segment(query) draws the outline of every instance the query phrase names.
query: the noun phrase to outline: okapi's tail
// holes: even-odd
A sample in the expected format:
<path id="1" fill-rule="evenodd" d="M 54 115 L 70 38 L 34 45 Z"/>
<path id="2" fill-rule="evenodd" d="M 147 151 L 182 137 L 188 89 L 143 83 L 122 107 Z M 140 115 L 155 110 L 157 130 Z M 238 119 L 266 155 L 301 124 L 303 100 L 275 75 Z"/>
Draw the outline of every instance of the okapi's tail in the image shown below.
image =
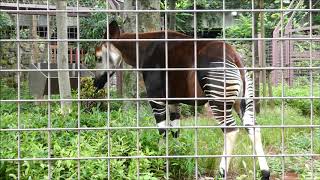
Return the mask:
<path id="1" fill-rule="evenodd" d="M 235 49 L 234 50 L 235 52 L 233 58 L 234 62 L 237 66 L 239 68 L 244 68 L 244 64 L 243 64 L 241 56 L 237 53 Z M 246 93 L 246 85 L 247 87 L 246 83 L 247 85 L 246 80 L 246 71 L 243 69 L 239 69 L 241 77 L 243 84 L 243 89 L 242 89 L 243 91 L 241 92 Z M 244 95 L 245 97 L 245 94 Z"/>
<path id="2" fill-rule="evenodd" d="M 241 114 L 244 116 L 242 118 L 244 126 L 245 125 L 254 125 L 255 123 L 254 113 L 253 100 L 254 93 L 253 88 L 253 83 L 251 78 L 248 72 L 245 72 L 245 81 L 246 87 L 245 85 L 244 95 L 245 99 L 242 99 L 240 103 Z"/>
<path id="3" fill-rule="evenodd" d="M 246 70 L 242 69 L 239 69 L 242 82 L 242 96 L 245 97 L 250 97 L 248 96 L 251 90 L 253 92 L 252 86 L 252 82 L 250 77 Z M 235 51 L 233 59 L 235 64 L 236 64 L 238 68 L 244 68 L 244 64 L 243 64 L 241 56 L 237 53 L 235 49 L 233 50 Z M 243 118 L 246 110 L 247 104 L 248 103 L 246 99 L 248 98 L 244 99 L 243 98 L 240 102 L 240 109 L 242 117 Z M 250 83 L 251 82 L 251 89 L 252 90 L 248 89 L 248 83 Z"/>

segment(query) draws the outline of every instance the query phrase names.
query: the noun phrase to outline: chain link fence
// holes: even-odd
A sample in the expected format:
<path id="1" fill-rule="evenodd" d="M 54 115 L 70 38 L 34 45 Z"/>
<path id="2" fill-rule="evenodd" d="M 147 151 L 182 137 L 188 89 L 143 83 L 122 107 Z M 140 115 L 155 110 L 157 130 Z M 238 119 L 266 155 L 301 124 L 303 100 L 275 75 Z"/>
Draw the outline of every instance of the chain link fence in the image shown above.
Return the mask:
<path id="1" fill-rule="evenodd" d="M 168 92 L 173 80 L 169 78 L 170 72 L 187 71 L 211 71 L 211 67 L 197 68 L 197 50 L 202 43 L 222 41 L 232 45 L 241 56 L 245 66 L 237 69 L 248 71 L 253 79 L 255 92 L 253 105 L 260 108 L 259 112 L 253 113 L 258 122 L 251 127 L 261 129 L 262 143 L 271 174 L 270 179 L 320 179 L 320 101 L 319 30 L 315 28 L 319 26 L 320 10 L 320 1 L 243 1 L 235 2 L 227 0 L 219 1 L 174 1 L 174 9 L 170 0 L 148 2 L 149 6 L 139 1 L 122 1 L 116 0 L 104 1 L 76 0 L 67 2 L 68 6 L 66 10 L 56 10 L 56 1 L 21 1 L 1 1 L 0 75 L 0 104 L 0 179 L 214 179 L 260 179 L 264 176 L 260 171 L 258 160 L 261 156 L 254 151 L 255 142 L 251 142 L 240 119 L 236 117 L 237 127 L 240 131 L 232 155 L 222 152 L 227 149 L 227 133 L 220 128 L 228 128 L 227 124 L 217 125 L 210 108 L 201 106 L 199 102 L 210 100 L 210 97 L 171 97 Z M 138 65 L 145 42 L 156 42 L 165 45 L 165 66 L 161 67 L 120 66 L 116 68 L 96 67 L 95 47 L 99 46 L 103 42 L 130 42 L 135 45 L 135 53 L 132 57 Z M 194 106 L 180 105 L 181 126 L 177 127 L 165 126 L 166 135 L 162 137 L 158 132 L 158 128 L 149 101 L 163 101 L 166 105 L 166 125 L 170 122 L 169 102 L 195 101 Z M 193 43 L 194 66 L 188 67 L 183 65 L 176 67 L 170 67 L 168 44 L 173 42 Z M 161 38 L 140 38 L 138 33 L 134 39 L 118 39 L 104 38 L 105 27 L 116 18 L 123 32 L 135 32 L 163 30 L 165 35 Z M 163 72 L 165 76 L 165 95 L 157 98 L 148 97 L 141 72 Z M 72 80 L 71 98 L 63 98 L 59 96 L 57 72 L 68 72 Z M 57 42 L 68 42 L 70 48 L 68 51 L 69 69 L 56 68 Z M 57 38 L 56 13 L 67 13 L 68 39 Z M 94 86 L 94 76 L 95 72 L 107 72 L 107 82 L 103 89 L 97 92 Z M 232 158 L 230 165 L 224 177 L 219 174 L 219 164 L 221 159 Z M 169 39 L 168 34 L 169 30 L 188 34 L 189 38 Z M 60 102 L 71 102 L 71 113 L 61 113 Z M 197 95 L 197 75 L 183 78 L 192 84 Z M 180 129 L 180 136 L 176 139 L 169 132 L 174 129 Z M 159 17 L 159 21 L 152 21 L 155 26 L 149 25 L 150 18 Z M 226 60 L 226 48 L 223 44 L 223 55 Z M 240 96 L 232 99 L 241 100 L 249 98 Z M 225 66 L 221 68 L 225 72 L 232 69 Z M 112 72 L 116 72 L 116 77 L 108 77 Z M 286 31 L 288 24 L 292 26 L 290 31 Z M 223 101 L 229 100 L 225 92 Z M 176 91 L 180 91 L 185 87 L 177 87 Z M 154 2 L 158 3 L 157 7 L 153 7 Z M 299 33 L 293 30 L 299 28 Z"/>

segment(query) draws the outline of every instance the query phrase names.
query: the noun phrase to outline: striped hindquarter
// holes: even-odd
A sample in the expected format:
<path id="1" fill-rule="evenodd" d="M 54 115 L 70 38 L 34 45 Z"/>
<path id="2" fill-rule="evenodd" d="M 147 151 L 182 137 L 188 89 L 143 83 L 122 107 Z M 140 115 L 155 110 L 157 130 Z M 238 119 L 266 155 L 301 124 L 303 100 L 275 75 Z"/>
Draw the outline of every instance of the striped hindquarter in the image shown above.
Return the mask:
<path id="1" fill-rule="evenodd" d="M 198 71 L 198 80 L 203 91 L 208 99 L 213 114 L 219 125 L 227 128 L 221 128 L 225 133 L 225 141 L 223 155 L 228 156 L 232 154 L 233 148 L 236 142 L 237 135 L 239 130 L 235 127 L 236 123 L 232 113 L 235 103 L 241 103 L 237 113 L 239 114 L 243 124 L 247 127 L 246 129 L 251 140 L 254 145 L 256 154 L 258 155 L 259 164 L 262 172 L 262 179 L 269 179 L 270 175 L 269 168 L 265 157 L 261 140 L 260 128 L 251 128 L 256 124 L 253 109 L 253 83 L 247 72 L 245 75 L 245 82 L 243 82 L 239 69 L 235 64 L 227 60 L 223 61 L 208 62 L 207 64 L 199 64 L 205 67 L 210 67 L 210 70 L 203 70 Z M 225 177 L 232 157 L 223 157 L 220 162 L 219 171 L 222 176 Z M 244 97 L 240 101 L 239 97 Z"/>
<path id="2" fill-rule="evenodd" d="M 210 62 L 209 67 L 212 67 L 212 69 L 204 71 L 198 74 L 198 78 L 201 86 L 205 94 L 209 98 L 209 103 L 214 116 L 217 121 L 219 125 L 234 126 L 236 125 L 235 121 L 232 115 L 232 109 L 236 98 L 242 95 L 242 81 L 240 73 L 236 65 L 231 62 L 227 61 L 225 63 L 222 61 L 218 61 L 216 62 Z M 229 69 L 223 70 L 222 67 L 231 68 Z"/>

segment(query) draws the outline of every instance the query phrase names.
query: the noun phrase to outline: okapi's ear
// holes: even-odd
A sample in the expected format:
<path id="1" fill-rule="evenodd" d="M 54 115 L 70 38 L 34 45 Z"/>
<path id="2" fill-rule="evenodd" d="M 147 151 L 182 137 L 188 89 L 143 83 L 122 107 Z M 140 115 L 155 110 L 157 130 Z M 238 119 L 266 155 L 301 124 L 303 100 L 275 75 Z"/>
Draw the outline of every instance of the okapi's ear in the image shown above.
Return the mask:
<path id="1" fill-rule="evenodd" d="M 115 39 L 119 38 L 120 34 L 120 30 L 117 22 L 116 21 L 112 21 L 109 25 L 109 38 L 111 39 Z M 107 39 L 107 30 L 104 35 L 104 39 Z"/>

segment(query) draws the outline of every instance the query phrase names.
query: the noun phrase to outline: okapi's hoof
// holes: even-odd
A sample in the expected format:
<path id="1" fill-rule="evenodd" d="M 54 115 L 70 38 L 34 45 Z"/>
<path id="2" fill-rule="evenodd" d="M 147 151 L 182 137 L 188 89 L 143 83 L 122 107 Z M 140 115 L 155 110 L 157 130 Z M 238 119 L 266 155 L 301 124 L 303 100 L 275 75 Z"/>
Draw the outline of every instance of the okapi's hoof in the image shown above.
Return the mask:
<path id="1" fill-rule="evenodd" d="M 268 170 L 261 170 L 261 174 L 262 174 L 261 180 L 269 180 L 270 178 L 270 171 Z"/>
<path id="2" fill-rule="evenodd" d="M 171 133 L 173 137 L 174 138 L 178 138 L 180 133 L 180 130 L 174 130 L 176 131 L 171 131 Z"/>
<path id="3" fill-rule="evenodd" d="M 226 173 L 224 169 L 220 169 L 218 176 L 216 179 L 225 178 Z"/>
<path id="4" fill-rule="evenodd" d="M 160 128 L 158 130 L 160 135 L 165 138 L 166 136 L 166 129 Z"/>

